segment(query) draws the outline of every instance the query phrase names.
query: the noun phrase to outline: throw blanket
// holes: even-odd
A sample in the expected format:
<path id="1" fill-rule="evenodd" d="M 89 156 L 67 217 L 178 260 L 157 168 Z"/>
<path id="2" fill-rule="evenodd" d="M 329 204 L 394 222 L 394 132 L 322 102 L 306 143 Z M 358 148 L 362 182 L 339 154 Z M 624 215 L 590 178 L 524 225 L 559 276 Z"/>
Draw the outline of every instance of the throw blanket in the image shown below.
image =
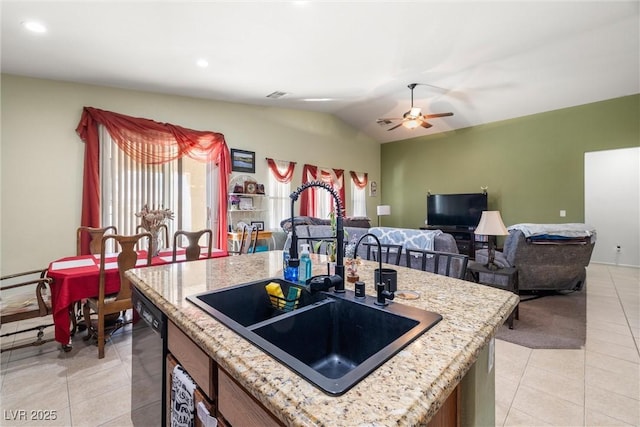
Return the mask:
<path id="1" fill-rule="evenodd" d="M 440 230 L 425 230 L 409 229 L 386 227 L 373 227 L 368 231 L 377 236 L 382 244 L 401 244 L 405 248 L 428 250 L 434 250 L 434 241 L 435 237 L 444 233 Z M 373 238 L 369 240 L 373 243 Z"/>
<path id="2" fill-rule="evenodd" d="M 190 427 L 194 426 L 194 412 L 195 408 L 194 401 L 194 393 L 196 388 L 196 384 L 187 373 L 179 364 L 173 369 L 171 395 L 171 427 Z"/>
<path id="3" fill-rule="evenodd" d="M 595 243 L 596 237 L 596 232 L 595 228 L 587 224 L 579 223 L 553 224 L 541 224 L 524 223 L 520 224 L 516 224 L 508 227 L 508 231 L 519 230 L 528 238 L 538 236 L 542 236 L 546 237 L 553 236 L 557 236 L 567 238 L 578 238 L 591 237 L 591 241 Z"/>

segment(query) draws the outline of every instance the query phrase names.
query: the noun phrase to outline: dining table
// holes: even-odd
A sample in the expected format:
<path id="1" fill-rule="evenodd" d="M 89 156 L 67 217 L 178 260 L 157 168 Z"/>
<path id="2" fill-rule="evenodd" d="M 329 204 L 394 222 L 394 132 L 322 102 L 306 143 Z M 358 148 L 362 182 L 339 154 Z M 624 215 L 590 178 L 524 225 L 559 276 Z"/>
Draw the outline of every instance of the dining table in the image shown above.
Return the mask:
<path id="1" fill-rule="evenodd" d="M 55 340 L 62 344 L 63 348 L 67 351 L 71 349 L 72 343 L 70 320 L 70 309 L 75 302 L 88 298 L 97 297 L 99 293 L 100 265 L 101 257 L 100 253 L 90 255 L 70 256 L 53 261 L 49 264 L 47 276 L 53 279 L 50 285 L 52 310 L 55 335 Z M 105 294 L 111 294 L 118 293 L 120 286 L 120 279 L 117 263 L 118 253 L 107 253 L 105 257 Z M 173 248 L 166 248 L 159 251 L 158 255 L 152 257 L 151 266 L 173 263 Z M 137 267 L 145 266 L 147 258 L 147 250 L 137 251 L 138 256 Z M 176 252 L 176 262 L 186 262 L 185 248 L 179 248 Z M 212 248 L 211 258 L 223 257 L 228 255 L 227 251 Z M 210 257 L 204 250 L 200 258 L 205 259 Z"/>

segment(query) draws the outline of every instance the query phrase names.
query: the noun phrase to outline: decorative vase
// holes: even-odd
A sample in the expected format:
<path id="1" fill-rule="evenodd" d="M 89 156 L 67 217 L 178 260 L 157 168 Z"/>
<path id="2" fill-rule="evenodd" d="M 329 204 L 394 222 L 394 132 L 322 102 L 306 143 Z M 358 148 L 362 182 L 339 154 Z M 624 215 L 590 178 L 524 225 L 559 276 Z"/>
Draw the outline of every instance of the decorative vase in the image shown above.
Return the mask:
<path id="1" fill-rule="evenodd" d="M 150 250 L 152 254 L 152 256 L 158 256 L 159 254 L 161 242 L 160 235 L 160 231 L 161 230 L 157 229 L 155 230 L 151 230 L 150 232 L 152 236 L 151 241 L 151 245 Z"/>
<path id="2" fill-rule="evenodd" d="M 347 275 L 347 281 L 350 283 L 354 283 L 360 280 L 358 275 L 349 274 L 351 275 Z"/>

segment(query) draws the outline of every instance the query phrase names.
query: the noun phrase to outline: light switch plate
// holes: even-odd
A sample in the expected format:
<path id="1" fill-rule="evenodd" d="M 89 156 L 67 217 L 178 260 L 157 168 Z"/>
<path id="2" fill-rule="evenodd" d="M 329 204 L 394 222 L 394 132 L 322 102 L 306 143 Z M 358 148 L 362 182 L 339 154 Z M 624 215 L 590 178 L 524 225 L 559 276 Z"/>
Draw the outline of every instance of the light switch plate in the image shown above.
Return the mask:
<path id="1" fill-rule="evenodd" d="M 566 210 L 560 210 L 560 217 L 566 217 Z"/>

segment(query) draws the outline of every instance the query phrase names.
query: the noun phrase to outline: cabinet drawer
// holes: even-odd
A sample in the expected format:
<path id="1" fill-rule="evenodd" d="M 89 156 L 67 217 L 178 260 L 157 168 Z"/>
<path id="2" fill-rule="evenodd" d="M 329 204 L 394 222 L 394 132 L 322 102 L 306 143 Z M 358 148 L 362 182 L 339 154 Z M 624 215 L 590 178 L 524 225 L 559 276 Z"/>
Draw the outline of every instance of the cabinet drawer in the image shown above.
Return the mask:
<path id="1" fill-rule="evenodd" d="M 198 386 L 194 392 L 194 403 L 196 410 L 194 427 L 202 427 L 203 424 L 197 413 L 198 404 L 202 402 L 212 417 L 215 417 L 216 410 L 215 406 L 215 402 L 210 401 L 206 395 L 202 391 Z M 176 359 L 171 354 L 167 354 L 167 376 L 166 374 L 167 381 L 166 388 L 167 386 L 167 425 L 170 425 L 171 415 L 171 393 L 173 370 L 178 363 Z"/>
<path id="2" fill-rule="evenodd" d="M 273 417 L 271 413 L 251 396 L 222 370 L 218 369 L 218 408 L 219 412 L 229 424 L 235 427 L 254 426 L 280 426 L 281 424 Z"/>
<path id="3" fill-rule="evenodd" d="M 215 401 L 215 376 L 217 373 L 215 369 L 214 363 L 205 352 L 201 349 L 183 332 L 172 322 L 169 320 L 167 329 L 168 337 L 168 348 L 178 362 L 189 374 L 210 400 Z"/>

